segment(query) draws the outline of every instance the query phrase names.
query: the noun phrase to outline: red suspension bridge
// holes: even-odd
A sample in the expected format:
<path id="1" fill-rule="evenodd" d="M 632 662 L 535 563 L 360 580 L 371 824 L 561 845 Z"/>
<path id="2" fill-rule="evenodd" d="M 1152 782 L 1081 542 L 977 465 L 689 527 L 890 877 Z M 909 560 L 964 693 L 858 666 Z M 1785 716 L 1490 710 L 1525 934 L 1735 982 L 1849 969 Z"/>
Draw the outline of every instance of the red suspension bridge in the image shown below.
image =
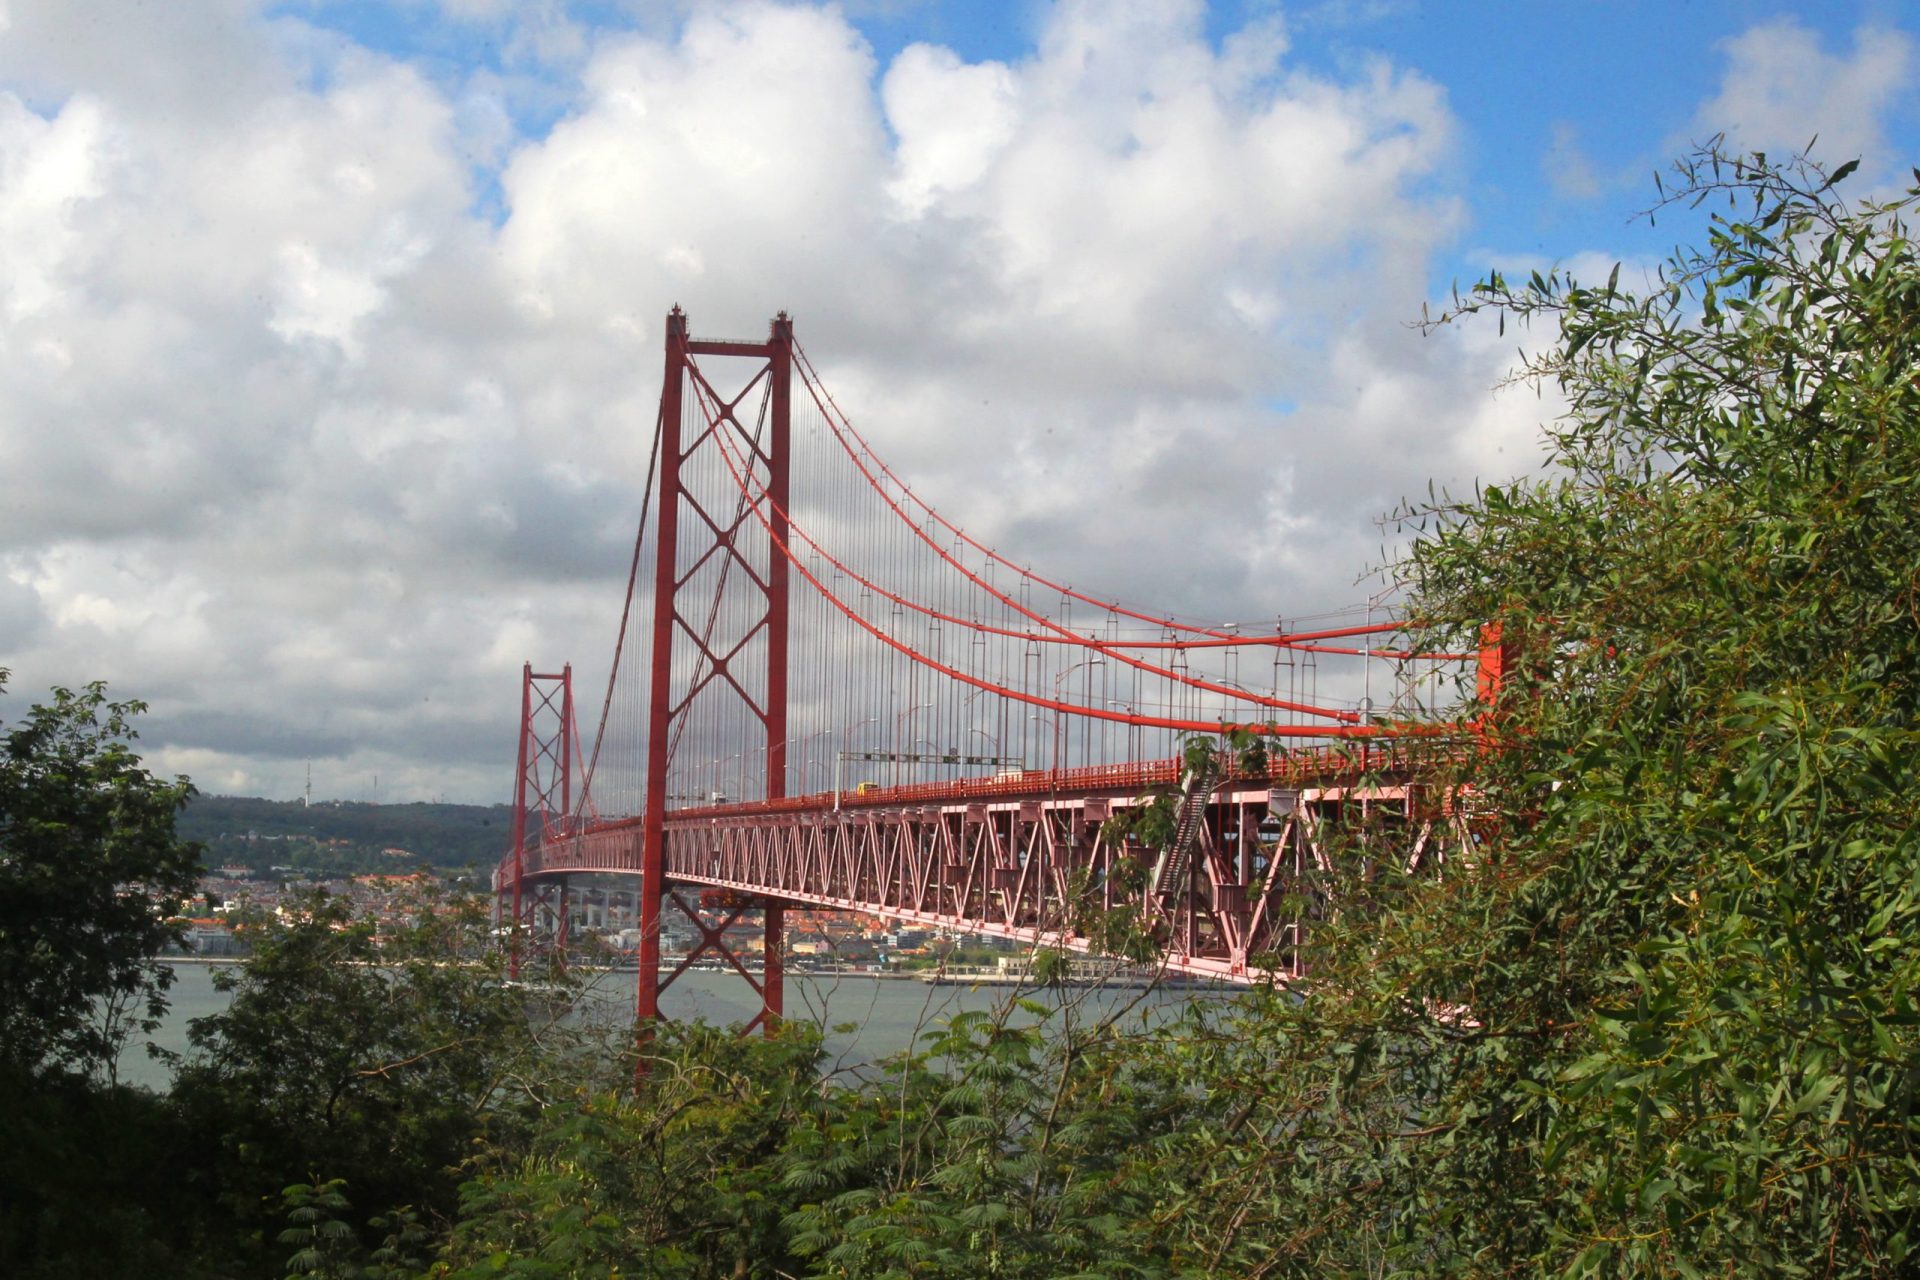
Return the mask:
<path id="1" fill-rule="evenodd" d="M 1326 865 L 1328 825 L 1360 817 L 1379 854 L 1415 869 L 1458 854 L 1472 838 L 1460 805 L 1423 778 L 1410 748 L 1459 731 L 1441 719 L 1469 663 L 1485 695 L 1501 673 L 1497 641 L 1468 654 L 1416 652 L 1398 622 L 1369 610 L 1348 618 L 1201 623 L 1157 614 L 1078 589 L 988 546 L 942 515 L 881 459 L 828 393 L 782 312 L 763 340 L 696 339 L 677 307 L 667 319 L 664 377 L 643 512 L 608 686 L 591 740 L 580 734 L 571 673 L 525 670 L 512 844 L 493 877 L 499 914 L 519 945 L 564 943 L 569 879 L 610 874 L 636 878 L 640 1017 L 658 1017 L 660 992 L 703 955 L 731 964 L 760 996 L 762 1021 L 782 1014 L 785 908 L 843 909 L 1069 950 L 1093 947 L 1100 919 L 1125 912 L 1171 971 L 1243 982 L 1302 974 L 1315 895 L 1302 891 Z M 1190 767 L 1179 743 L 1233 724 L 1287 745 L 1251 774 L 1224 760 Z M 1156 788 L 1177 797 L 1171 828 L 1150 842 L 1108 823 Z M 669 911 L 691 920 L 697 945 L 663 972 L 661 924 Z M 729 928 L 756 920 L 765 945 L 757 972 L 728 946 Z"/>

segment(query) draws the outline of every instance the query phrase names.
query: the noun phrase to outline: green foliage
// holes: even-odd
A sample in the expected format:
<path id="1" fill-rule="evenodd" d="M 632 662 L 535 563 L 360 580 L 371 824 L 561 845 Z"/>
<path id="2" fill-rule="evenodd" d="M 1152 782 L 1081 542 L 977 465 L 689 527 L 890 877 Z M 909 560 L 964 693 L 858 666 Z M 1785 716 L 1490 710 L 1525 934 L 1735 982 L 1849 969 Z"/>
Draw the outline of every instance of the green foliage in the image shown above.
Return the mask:
<path id="1" fill-rule="evenodd" d="M 351 1222 L 345 1217 L 351 1210 L 344 1178 L 321 1182 L 316 1180 L 290 1185 L 281 1191 L 282 1210 L 289 1226 L 276 1237 L 280 1244 L 300 1246 L 286 1261 L 287 1280 L 403 1280 L 418 1274 L 424 1264 L 418 1254 L 430 1241 L 430 1235 L 410 1206 L 370 1220 L 369 1227 L 385 1234 L 381 1246 L 365 1251 Z"/>
<path id="2" fill-rule="evenodd" d="M 436 1273 L 469 1280 L 495 1276 L 540 1277 L 623 1274 L 658 1277 L 773 1276 L 791 1269 L 780 1220 L 790 1198 L 782 1187 L 784 1151 L 799 1133 L 814 1131 L 827 1099 L 818 1082 L 819 1035 L 804 1025 L 787 1025 L 772 1039 L 748 1038 L 696 1024 L 666 1024 L 655 1037 L 643 1086 L 637 1098 L 614 1093 L 589 1094 L 553 1106 L 532 1146 L 498 1146 L 482 1159 L 462 1195 L 462 1219 Z"/>
<path id="3" fill-rule="evenodd" d="M 406 904 L 412 923 L 380 936 L 343 901 L 315 893 L 278 921 L 262 924 L 250 963 L 218 979 L 233 995 L 226 1011 L 192 1023 L 195 1052 L 177 1074 L 174 1100 L 190 1123 L 219 1140 L 196 1175 L 232 1220 L 261 1233 L 288 1170 L 311 1170 L 346 1181 L 357 1201 L 372 1208 L 413 1203 L 436 1213 L 450 1213 L 456 1205 L 459 1166 L 477 1138 L 513 1135 L 535 1113 L 551 1078 L 581 1068 L 570 1058 L 577 1036 L 505 982 L 499 955 L 490 947 L 483 905 L 473 898 L 449 898 L 427 888 Z"/>
<path id="4" fill-rule="evenodd" d="M 0 1074 L 0 1240 L 0 1274 L 15 1280 L 70 1280 L 74 1277 L 197 1275 L 198 1225 L 203 1207 L 180 1178 L 180 1160 L 196 1138 L 163 1097 L 125 1086 L 113 1087 L 77 1074 L 43 1072 L 33 1077 L 6 1068 Z"/>
<path id="5" fill-rule="evenodd" d="M 1903 220 L 1920 187 L 1892 205 L 1846 206 L 1817 168 L 1706 153 L 1680 167 L 1680 198 L 1727 200 L 1702 250 L 1675 258 L 1661 287 L 1645 297 L 1549 277 L 1515 288 L 1491 281 L 1468 304 L 1558 323 L 1562 341 L 1529 370 L 1564 393 L 1570 410 L 1551 436 L 1559 469 L 1542 480 L 1441 510 L 1412 564 L 1425 611 L 1463 633 L 1469 616 L 1501 619 L 1521 637 L 1522 674 L 1501 699 L 1502 742 L 1485 784 L 1514 822 L 1498 845 L 1499 881 L 1479 891 L 1496 927 L 1486 961 L 1459 974 L 1485 1024 L 1531 1033 L 1505 1077 L 1528 1190 L 1541 1204 L 1533 1249 L 1565 1269 L 1885 1276 L 1905 1270 L 1920 1207 L 1915 1088 L 1920 1062 L 1913 994 L 1920 979 L 1920 845 L 1912 818 L 1920 702 L 1920 386 L 1920 269 Z"/>
<path id="6" fill-rule="evenodd" d="M 197 880 L 199 848 L 175 836 L 175 813 L 191 791 L 184 779 L 165 781 L 145 771 L 131 747 L 140 702 L 110 702 L 96 683 L 78 692 L 55 688 L 50 704 L 33 706 L 0 737 L 0 1097 L 0 1274 L 22 1277 L 164 1273 L 192 1246 L 179 1224 L 189 1208 L 167 1166 L 183 1134 L 171 1109 L 150 1094 L 113 1086 L 113 1066 L 126 1039 L 152 1027 L 163 1010 L 171 972 L 149 963 L 180 931 L 169 920 Z"/>
<path id="7" fill-rule="evenodd" d="M 1164 1185 L 1164 1170 L 1146 1170 L 1133 1157 L 1156 1135 L 1174 1131 L 1194 1101 L 1181 1080 L 1142 1067 L 1144 1048 L 1160 1030 L 1125 1033 L 1118 1018 L 1084 1019 L 1070 1000 L 1058 1006 L 1028 1001 L 988 1013 L 959 1014 L 928 1036 L 924 1052 L 902 1057 L 866 1098 L 841 1096 L 842 1113 L 824 1136 L 821 1150 L 867 1152 L 865 1177 L 836 1194 L 822 1195 L 789 1215 L 796 1250 L 813 1261 L 806 1274 L 819 1277 L 1142 1276 L 1171 1274 L 1150 1213 Z M 1018 1026 L 1009 1017 L 1018 1007 L 1034 1020 Z M 808 1166 L 803 1161 L 790 1177 L 804 1179 Z"/>
<path id="8" fill-rule="evenodd" d="M 316 1280 L 357 1280 L 361 1269 L 350 1260 L 358 1248 L 352 1226 L 339 1216 L 351 1208 L 343 1189 L 345 1181 L 336 1179 L 322 1183 L 317 1181 L 287 1186 L 282 1193 L 283 1210 L 290 1227 L 278 1234 L 280 1244 L 300 1246 L 287 1262 L 288 1280 L 310 1277 Z"/>
<path id="9" fill-rule="evenodd" d="M 1920 844 L 1912 817 L 1920 701 L 1920 272 L 1902 218 L 1912 200 L 1847 207 L 1816 168 L 1705 154 L 1682 166 L 1679 199 L 1727 201 L 1702 250 L 1678 256 L 1648 295 L 1546 275 L 1482 284 L 1455 314 L 1492 309 L 1557 335 L 1526 371 L 1564 396 L 1568 411 L 1548 432 L 1553 464 L 1542 476 L 1413 513 L 1423 532 L 1403 569 L 1432 646 L 1472 645 L 1483 622 L 1499 621 L 1516 662 L 1492 712 L 1490 749 L 1457 764 L 1485 819 L 1480 856 L 1433 884 L 1401 884 L 1320 928 L 1307 998 L 1270 1006 L 1201 1087 L 1234 1089 L 1255 1056 L 1273 1082 L 1253 1111 L 1285 1144 L 1292 1182 L 1249 1169 L 1233 1202 L 1251 1207 L 1231 1240 L 1224 1211 L 1184 1199 L 1190 1230 L 1225 1240 L 1222 1265 L 1297 1274 L 1353 1272 L 1872 1276 L 1907 1272 L 1920 1205 L 1916 983 L 1920 983 Z"/>
<path id="10" fill-rule="evenodd" d="M 148 963 L 161 948 L 181 937 L 171 920 L 198 880 L 199 848 L 175 835 L 175 815 L 192 790 L 184 778 L 165 782 L 146 771 L 131 748 L 133 718 L 146 708 L 140 702 L 110 702 L 97 682 L 78 692 L 55 688 L 49 705 L 35 705 L 0 738 L 0 1067 L 28 1072 L 50 1067 L 107 1073 L 128 1036 L 152 1027 L 163 1010 L 171 972 Z"/>
<path id="11" fill-rule="evenodd" d="M 462 1218 L 434 1274 L 470 1280 L 494 1276 L 557 1277 L 622 1274 L 670 1277 L 1142 1276 L 1171 1274 L 1147 1220 L 1162 1174 L 1134 1158 L 1140 1142 L 1168 1131 L 1197 1104 L 1180 1077 L 1138 1065 L 1146 1027 L 1124 1036 L 1114 1020 L 1084 1018 L 1071 1003 L 1010 1002 L 995 1013 L 964 1013 L 928 1032 L 921 1049 L 897 1058 L 870 1084 L 821 1083 L 817 1032 L 792 1025 L 767 1042 L 695 1025 L 662 1027 L 643 1087 L 636 1096 L 601 1095 L 553 1108 L 532 1147 L 494 1151 L 464 1191 Z"/>

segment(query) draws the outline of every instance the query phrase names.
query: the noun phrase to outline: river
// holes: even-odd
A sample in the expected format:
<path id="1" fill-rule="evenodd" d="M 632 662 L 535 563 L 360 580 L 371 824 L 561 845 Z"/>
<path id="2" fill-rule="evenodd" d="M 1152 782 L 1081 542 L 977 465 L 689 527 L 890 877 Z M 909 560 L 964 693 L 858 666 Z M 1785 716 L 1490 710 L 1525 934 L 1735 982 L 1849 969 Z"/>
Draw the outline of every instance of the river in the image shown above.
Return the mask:
<path id="1" fill-rule="evenodd" d="M 830 1065 L 856 1067 L 899 1053 L 939 1020 L 965 1010 L 993 1010 L 1019 993 L 1005 987 L 937 986 L 914 980 L 857 975 L 810 975 L 790 972 L 787 977 L 786 1014 L 828 1027 L 825 1044 Z M 171 1069 L 145 1052 L 146 1041 L 183 1055 L 189 1051 L 188 1022 L 225 1010 L 229 997 L 213 986 L 217 965 L 197 962 L 174 965 L 176 980 L 168 995 L 172 1006 L 152 1036 L 129 1045 L 119 1060 L 122 1081 L 160 1091 L 170 1087 Z M 757 999 L 738 975 L 694 969 L 682 975 L 662 996 L 663 1013 L 679 1021 L 698 1017 L 717 1024 L 745 1021 L 758 1010 Z M 1204 988 L 1156 990 L 1071 988 L 1065 994 L 1090 1014 L 1126 1010 L 1126 1017 L 1151 1022 L 1164 1020 L 1192 998 L 1223 998 L 1230 989 Z M 635 973 L 599 973 L 590 986 L 590 1006 L 599 1016 L 622 1017 L 635 1006 Z M 856 1024 L 850 1033 L 830 1029 L 846 1023 Z"/>

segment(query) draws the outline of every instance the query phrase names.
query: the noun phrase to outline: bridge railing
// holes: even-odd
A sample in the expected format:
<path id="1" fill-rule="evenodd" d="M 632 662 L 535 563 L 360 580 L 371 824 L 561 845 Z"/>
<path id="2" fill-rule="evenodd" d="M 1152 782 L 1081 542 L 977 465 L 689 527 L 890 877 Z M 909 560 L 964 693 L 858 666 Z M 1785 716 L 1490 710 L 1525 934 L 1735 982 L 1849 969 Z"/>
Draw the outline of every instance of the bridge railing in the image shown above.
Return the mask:
<path id="1" fill-rule="evenodd" d="M 858 808 L 963 800 L 1027 798 L 1057 792 L 1104 791 L 1142 791 L 1178 784 L 1185 761 L 1179 756 L 1151 760 L 1054 769 L 1012 771 L 977 777 L 869 787 L 864 790 L 824 791 L 770 800 L 742 801 L 669 810 L 667 822 L 683 816 L 718 817 L 812 811 L 823 807 Z M 1384 737 L 1379 740 L 1273 752 L 1263 773 L 1245 774 L 1230 766 L 1221 776 L 1227 780 L 1296 783 L 1335 774 L 1355 774 L 1402 769 L 1447 750 L 1447 741 L 1430 737 L 1412 741 Z"/>

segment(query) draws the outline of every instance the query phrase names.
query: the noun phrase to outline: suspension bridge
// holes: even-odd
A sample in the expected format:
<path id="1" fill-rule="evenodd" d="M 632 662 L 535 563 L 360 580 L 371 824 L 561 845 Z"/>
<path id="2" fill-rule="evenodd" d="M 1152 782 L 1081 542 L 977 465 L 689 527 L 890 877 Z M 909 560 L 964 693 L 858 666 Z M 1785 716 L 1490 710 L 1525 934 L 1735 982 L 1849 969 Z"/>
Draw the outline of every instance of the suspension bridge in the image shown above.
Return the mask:
<path id="1" fill-rule="evenodd" d="M 678 307 L 666 319 L 663 381 L 643 509 L 607 688 L 591 735 L 581 733 L 571 671 L 524 670 L 512 841 L 493 878 L 498 918 L 518 947 L 565 946 L 569 885 L 580 877 L 629 876 L 637 900 L 639 1017 L 658 1017 L 660 992 L 703 957 L 731 966 L 755 990 L 764 1022 L 783 1014 L 785 910 L 840 909 L 1064 950 L 1098 949 L 1106 923 L 1124 918 L 1166 971 L 1244 983 L 1303 974 L 1334 826 L 1364 831 L 1371 855 L 1416 870 L 1463 854 L 1475 839 L 1459 796 L 1427 781 L 1419 760 L 1469 731 L 1444 719 L 1464 678 L 1490 696 L 1509 657 L 1491 632 L 1472 653 L 1423 653 L 1385 608 L 1311 619 L 1204 621 L 1167 616 L 1068 584 L 967 533 L 888 465 L 830 395 L 782 312 L 761 340 L 695 338 Z M 1221 756 L 1189 761 L 1183 740 L 1242 726 L 1281 746 L 1256 770 Z M 671 967 L 662 963 L 662 923 L 683 914 L 698 942 Z M 1170 823 L 1112 824 L 1158 792 Z M 729 945 L 743 923 L 760 934 L 757 968 Z"/>

